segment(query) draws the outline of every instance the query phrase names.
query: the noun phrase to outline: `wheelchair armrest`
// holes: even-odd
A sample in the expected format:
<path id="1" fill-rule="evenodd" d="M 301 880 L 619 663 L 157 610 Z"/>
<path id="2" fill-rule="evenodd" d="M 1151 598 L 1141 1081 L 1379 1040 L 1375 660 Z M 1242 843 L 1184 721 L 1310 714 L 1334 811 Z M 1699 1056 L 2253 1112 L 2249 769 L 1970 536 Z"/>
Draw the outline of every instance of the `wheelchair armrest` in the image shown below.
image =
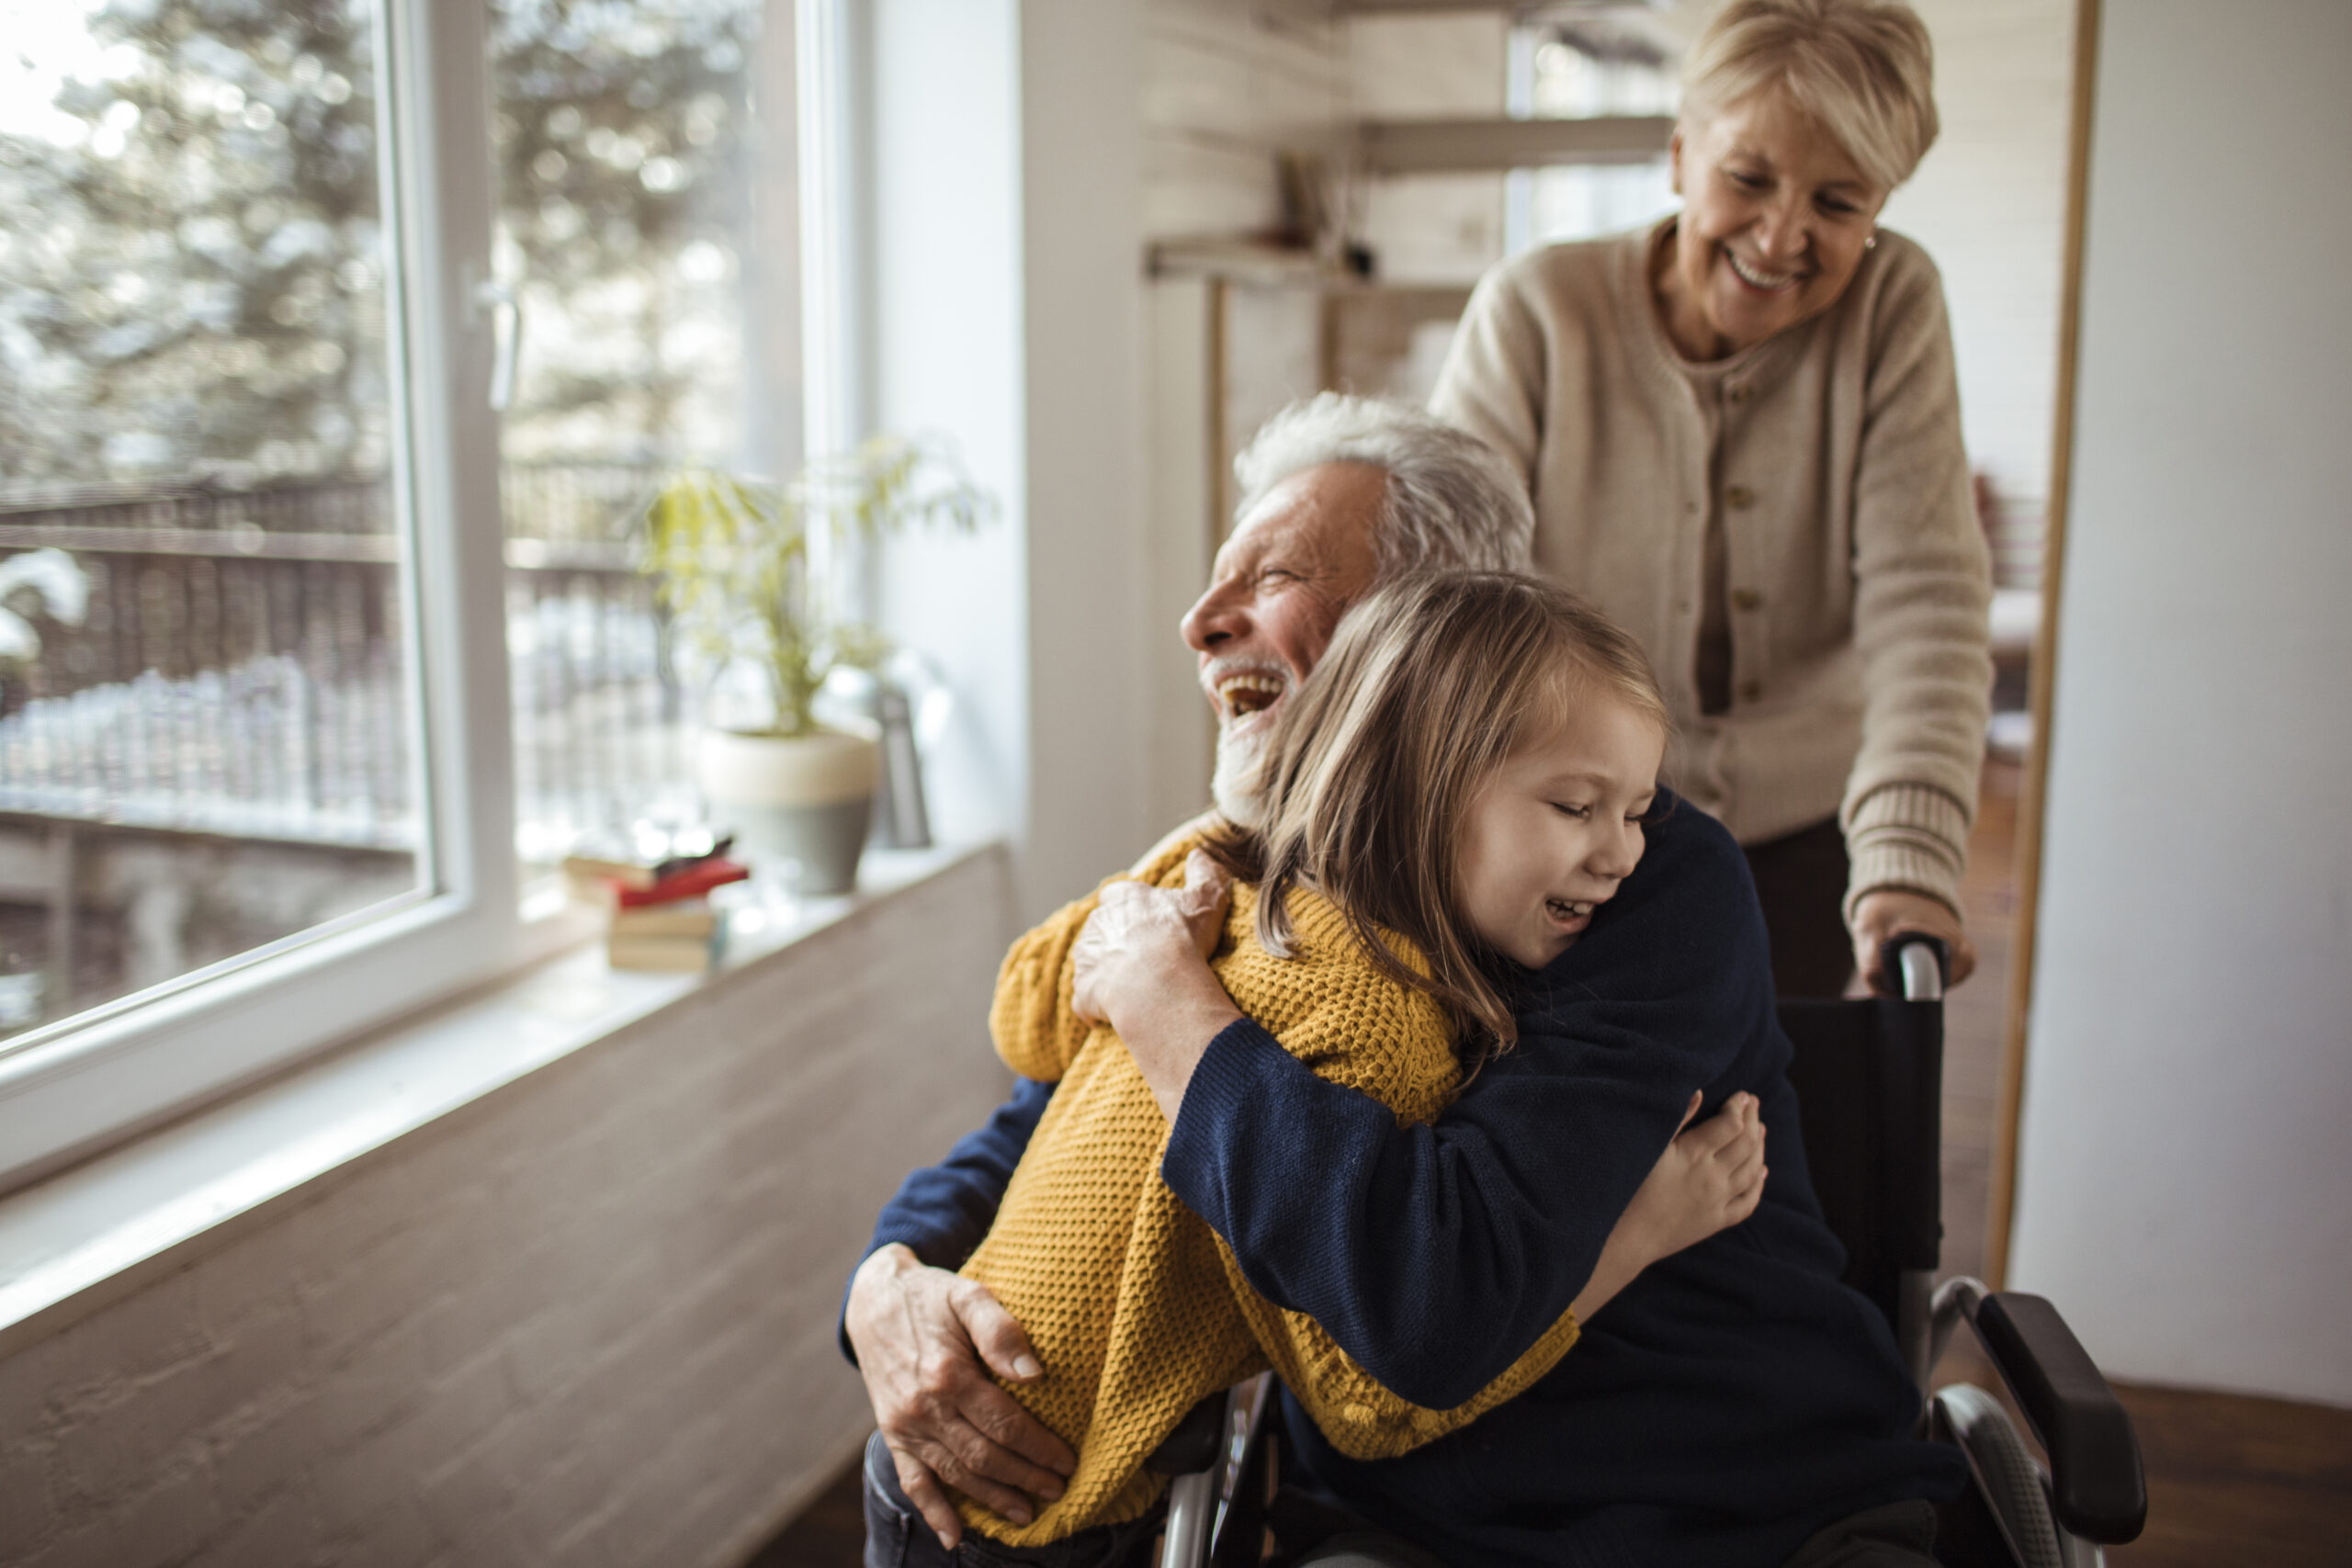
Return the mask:
<path id="1" fill-rule="evenodd" d="M 1200 1401 L 1144 1462 L 1148 1472 L 1173 1477 L 1207 1471 L 1218 1456 L 1227 1404 L 1227 1393 L 1223 1390 Z"/>
<path id="2" fill-rule="evenodd" d="M 2128 1413 L 2055 1308 L 2046 1299 L 2023 1292 L 2005 1292 L 1984 1294 L 1967 1314 L 1977 1337 L 2004 1379 L 2050 1458 L 2053 1512 L 2064 1528 L 2086 1540 L 2106 1545 L 2135 1540 L 2144 1526 L 2147 1500 L 2140 1450 Z"/>

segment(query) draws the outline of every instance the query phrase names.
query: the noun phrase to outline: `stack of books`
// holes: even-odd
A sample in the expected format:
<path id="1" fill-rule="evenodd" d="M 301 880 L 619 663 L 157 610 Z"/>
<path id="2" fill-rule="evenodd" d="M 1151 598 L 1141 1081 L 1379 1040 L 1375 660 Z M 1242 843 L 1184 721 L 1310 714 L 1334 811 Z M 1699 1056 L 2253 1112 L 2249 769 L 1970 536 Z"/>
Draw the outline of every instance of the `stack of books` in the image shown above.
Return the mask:
<path id="1" fill-rule="evenodd" d="M 649 863 L 608 856 L 575 855 L 565 860 L 563 870 L 575 896 L 608 910 L 605 942 L 608 964 L 620 969 L 703 972 L 718 962 L 725 937 L 724 913 L 712 906 L 708 896 L 714 889 L 749 877 L 749 868 L 725 855 L 723 841 L 706 853 Z"/>

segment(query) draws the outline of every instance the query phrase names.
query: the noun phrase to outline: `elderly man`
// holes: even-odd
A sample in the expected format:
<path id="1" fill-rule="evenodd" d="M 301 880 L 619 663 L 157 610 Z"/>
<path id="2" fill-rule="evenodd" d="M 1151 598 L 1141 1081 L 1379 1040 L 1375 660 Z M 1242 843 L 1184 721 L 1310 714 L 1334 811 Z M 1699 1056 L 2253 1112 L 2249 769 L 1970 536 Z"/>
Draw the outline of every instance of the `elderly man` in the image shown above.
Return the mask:
<path id="1" fill-rule="evenodd" d="M 1416 411 L 1329 394 L 1295 405 L 1267 423 L 1236 461 L 1244 496 L 1208 587 L 1181 626 L 1219 721 L 1215 794 L 1229 807 L 1276 707 L 1319 660 L 1345 610 L 1385 581 L 1416 570 L 1523 568 L 1533 526 L 1532 508 L 1514 473 L 1486 446 Z M 983 1289 L 951 1272 L 986 1231 L 1012 1172 L 1051 1093 L 1051 1086 L 1023 1081 L 985 1128 L 962 1141 L 941 1165 L 913 1173 L 878 1221 L 868 1257 L 852 1282 L 843 1325 L 907 1493 L 935 1529 L 953 1539 L 961 1526 L 937 1483 L 965 1491 L 1011 1518 L 1026 1520 L 1029 1496 L 1054 1497 L 1076 1457 L 996 1386 L 989 1372 L 1017 1382 L 1040 1375 L 1024 1334 Z M 1205 898 L 1132 911 L 1139 920 L 1173 919 L 1213 907 Z"/>
<path id="2" fill-rule="evenodd" d="M 1080 945 L 1078 1005 L 1116 1027 L 1171 1122 L 1160 1176 L 1226 1242 L 1260 1293 L 1314 1318 L 1363 1369 L 1409 1401 L 1441 1409 L 1461 1404 L 1530 1346 L 1577 1292 L 1645 1169 L 1595 1151 L 1663 1146 L 1691 1094 L 1757 1093 L 1768 1128 L 1795 1129 L 1785 1040 L 1771 1022 L 1764 932 L 1744 860 L 1720 823 L 1686 807 L 1651 824 L 1645 859 L 1576 950 L 1546 971 L 1517 1050 L 1487 1065 L 1435 1124 L 1402 1128 L 1377 1101 L 1321 1078 L 1239 1011 L 1199 956 L 1222 890 L 1110 886 Z M 1543 1382 L 1452 1437 L 1397 1461 L 1348 1461 L 1285 1397 L 1283 1421 L 1298 1467 L 1353 1513 L 1393 1533 L 1360 1549 L 1376 1562 L 1608 1561 L 1749 1562 L 1925 1563 L 1936 1498 L 1958 1484 L 1951 1456 L 1906 1438 L 1918 1405 L 1883 1321 L 1838 1282 L 1838 1253 L 1812 1199 L 1801 1147 L 1783 1133 L 1767 1145 L 1771 1174 L 1757 1219 L 1651 1269 Z M 1220 715 L 1219 794 L 1246 815 L 1246 762 L 1275 710 L 1321 656 L 1343 611 L 1387 574 L 1435 567 L 1508 565 L 1524 549 L 1526 502 L 1482 449 L 1419 415 L 1327 396 L 1283 415 L 1243 456 L 1244 517 L 1182 628 Z M 884 1213 L 847 1298 L 842 1330 L 868 1384 L 899 1495 L 946 1540 L 961 1532 L 942 1486 L 962 1489 L 1015 1520 L 1057 1492 L 1076 1458 L 995 1385 L 1046 1376 L 1019 1326 L 978 1287 L 950 1274 L 986 1231 L 1052 1089 L 1024 1082 L 987 1127 L 908 1182 Z"/>

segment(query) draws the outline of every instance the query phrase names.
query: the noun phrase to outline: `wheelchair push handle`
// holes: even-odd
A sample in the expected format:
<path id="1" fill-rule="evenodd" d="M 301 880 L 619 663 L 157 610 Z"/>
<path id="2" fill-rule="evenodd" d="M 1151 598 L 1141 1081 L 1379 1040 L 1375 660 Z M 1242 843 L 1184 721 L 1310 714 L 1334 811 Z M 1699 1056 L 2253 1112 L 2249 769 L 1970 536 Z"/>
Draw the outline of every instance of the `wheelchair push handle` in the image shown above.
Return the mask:
<path id="1" fill-rule="evenodd" d="M 1921 931 L 1900 931 L 1881 946 L 1882 981 L 1885 994 L 1911 1001 L 1935 1001 L 1942 999 L 1950 970 L 1951 950 L 1946 941 Z"/>

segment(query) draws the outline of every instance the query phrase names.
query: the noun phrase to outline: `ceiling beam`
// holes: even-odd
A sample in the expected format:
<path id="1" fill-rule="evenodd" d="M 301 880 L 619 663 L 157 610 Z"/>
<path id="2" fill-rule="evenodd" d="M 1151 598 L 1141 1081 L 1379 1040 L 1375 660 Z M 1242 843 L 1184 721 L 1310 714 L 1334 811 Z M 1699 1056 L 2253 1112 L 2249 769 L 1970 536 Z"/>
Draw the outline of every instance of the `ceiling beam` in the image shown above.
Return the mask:
<path id="1" fill-rule="evenodd" d="M 1329 17 L 1404 14 L 1480 13 L 1504 13 L 1522 16 L 1621 8 L 1625 0 L 1286 0 L 1281 8 Z M 1655 9 L 1668 0 L 1643 0 Z"/>
<path id="2" fill-rule="evenodd" d="M 1359 129 L 1359 142 L 1365 170 L 1376 175 L 1500 171 L 1544 166 L 1644 163 L 1663 155 L 1675 123 L 1671 117 L 1599 117 L 1547 119 L 1459 119 L 1364 122 Z"/>

